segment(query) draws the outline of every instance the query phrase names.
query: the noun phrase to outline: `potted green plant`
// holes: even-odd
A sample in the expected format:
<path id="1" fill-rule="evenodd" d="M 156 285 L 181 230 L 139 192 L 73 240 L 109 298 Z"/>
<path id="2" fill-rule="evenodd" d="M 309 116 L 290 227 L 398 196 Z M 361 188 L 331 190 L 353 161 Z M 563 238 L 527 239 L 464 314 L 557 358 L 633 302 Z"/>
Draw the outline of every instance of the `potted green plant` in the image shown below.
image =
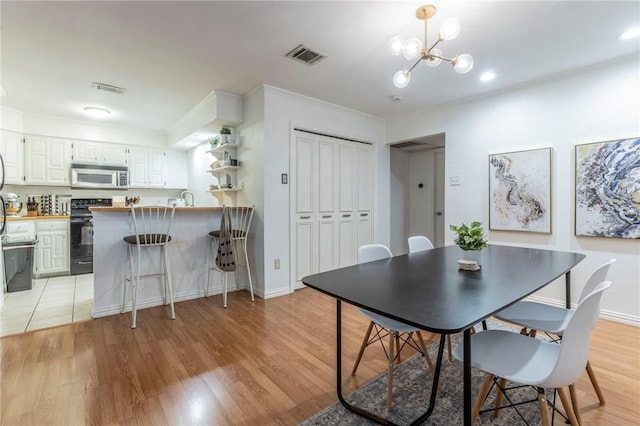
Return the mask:
<path id="1" fill-rule="evenodd" d="M 232 142 L 230 141 L 231 129 L 225 126 L 221 128 L 220 132 L 221 144 L 224 144 Z"/>
<path id="2" fill-rule="evenodd" d="M 212 149 L 216 148 L 219 145 L 220 141 L 220 137 L 218 136 L 213 136 L 215 137 L 210 137 L 208 140 L 210 144 Z"/>
<path id="3" fill-rule="evenodd" d="M 461 268 L 464 269 L 476 270 L 480 268 L 479 258 L 480 260 L 479 252 L 489 245 L 485 237 L 484 230 L 480 222 L 475 221 L 467 225 L 463 223 L 460 226 L 450 225 L 450 230 L 456 233 L 457 238 L 453 240 L 463 251 L 463 260 L 459 262 Z"/>

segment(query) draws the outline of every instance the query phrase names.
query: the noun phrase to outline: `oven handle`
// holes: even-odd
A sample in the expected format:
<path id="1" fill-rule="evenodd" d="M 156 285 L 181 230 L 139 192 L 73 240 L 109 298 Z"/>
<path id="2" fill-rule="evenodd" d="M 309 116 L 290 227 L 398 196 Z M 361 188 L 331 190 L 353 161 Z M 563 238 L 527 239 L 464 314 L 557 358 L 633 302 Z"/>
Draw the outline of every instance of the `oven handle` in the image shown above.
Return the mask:
<path id="1" fill-rule="evenodd" d="M 84 223 L 86 222 L 93 223 L 93 219 L 91 218 L 82 218 L 78 219 L 70 219 L 70 223 Z"/>
<path id="2" fill-rule="evenodd" d="M 93 264 L 93 261 L 78 261 L 77 263 L 81 265 L 88 264 Z"/>
<path id="3" fill-rule="evenodd" d="M 32 244 L 28 244 L 16 246 L 4 246 L 2 247 L 3 251 L 7 251 L 11 250 L 28 248 L 32 248 L 36 246 L 37 241 Z"/>

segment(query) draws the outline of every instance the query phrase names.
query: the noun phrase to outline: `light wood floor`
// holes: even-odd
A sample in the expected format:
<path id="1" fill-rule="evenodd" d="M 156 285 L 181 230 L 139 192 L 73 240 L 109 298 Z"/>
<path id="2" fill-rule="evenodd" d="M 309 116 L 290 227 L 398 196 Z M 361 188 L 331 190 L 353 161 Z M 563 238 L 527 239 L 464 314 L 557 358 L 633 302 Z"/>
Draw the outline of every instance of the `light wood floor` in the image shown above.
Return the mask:
<path id="1" fill-rule="evenodd" d="M 170 321 L 166 307 L 139 310 L 137 330 L 129 329 L 129 313 L 0 339 L 2 359 L 0 422 L 4 425 L 148 424 L 153 425 L 295 425 L 336 401 L 335 386 L 335 301 L 311 289 L 304 289 L 287 296 L 251 303 L 246 291 L 229 295 L 229 308 L 222 309 L 220 296 L 176 303 L 176 321 Z M 592 336 L 591 361 L 607 399 L 607 406 L 600 407 L 585 374 L 577 385 L 584 425 L 640 425 L 640 329 L 601 319 Z M 350 306 L 344 304 L 344 370 L 350 369 L 367 326 L 366 321 Z M 366 383 L 386 370 L 383 352 L 372 348 L 366 352 L 356 378 L 347 380 L 345 393 Z"/>

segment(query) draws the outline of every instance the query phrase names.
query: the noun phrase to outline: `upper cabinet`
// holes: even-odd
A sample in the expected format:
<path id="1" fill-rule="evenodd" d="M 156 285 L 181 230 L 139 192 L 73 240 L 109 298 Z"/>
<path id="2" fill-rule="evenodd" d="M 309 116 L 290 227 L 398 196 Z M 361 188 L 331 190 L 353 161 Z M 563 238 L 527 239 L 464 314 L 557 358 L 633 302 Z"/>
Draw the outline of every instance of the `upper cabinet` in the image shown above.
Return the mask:
<path id="1" fill-rule="evenodd" d="M 170 150 L 165 150 L 154 148 L 136 147 L 132 147 L 128 149 L 130 185 L 131 188 L 162 188 L 187 189 L 186 157 L 186 153 Z"/>
<path id="2" fill-rule="evenodd" d="M 72 161 L 92 162 L 108 164 L 127 164 L 127 146 L 120 144 L 105 143 L 88 141 L 72 141 Z"/>
<path id="3" fill-rule="evenodd" d="M 3 158 L 5 170 L 5 174 L 4 176 L 6 184 L 22 184 L 24 180 L 24 139 L 21 134 L 5 131 L 1 132 L 0 153 Z"/>
<path id="4" fill-rule="evenodd" d="M 32 136 L 25 137 L 25 183 L 32 185 L 68 186 L 70 175 L 69 169 L 71 161 L 71 144 L 69 141 L 57 138 Z"/>

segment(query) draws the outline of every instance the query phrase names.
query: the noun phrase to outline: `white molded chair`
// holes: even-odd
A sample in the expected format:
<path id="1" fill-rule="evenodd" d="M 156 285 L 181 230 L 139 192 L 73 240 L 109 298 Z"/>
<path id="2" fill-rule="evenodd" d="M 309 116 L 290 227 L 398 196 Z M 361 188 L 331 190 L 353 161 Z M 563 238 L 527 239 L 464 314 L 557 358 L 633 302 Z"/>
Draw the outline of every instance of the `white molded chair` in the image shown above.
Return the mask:
<path id="1" fill-rule="evenodd" d="M 535 337 L 536 331 L 552 334 L 562 337 L 568 323 L 574 314 L 572 310 L 536 302 L 520 301 L 494 315 L 497 319 L 519 325 L 523 328 L 521 333 Z M 617 259 L 611 259 L 596 269 L 586 283 L 579 297 L 579 305 L 601 282 L 606 280 L 609 268 Z M 589 377 L 601 405 L 606 402 L 590 363 L 587 360 L 586 369 Z M 576 417 L 580 420 L 577 399 L 573 385 L 569 387 Z M 591 327 L 595 326 L 598 317 L 595 317 Z"/>
<path id="2" fill-rule="evenodd" d="M 435 248 L 431 242 L 427 237 L 423 236 L 413 236 L 408 238 L 409 253 L 411 253 L 429 250 Z"/>
<path id="3" fill-rule="evenodd" d="M 414 253 L 429 250 L 435 248 L 431 242 L 427 237 L 423 236 L 413 236 L 408 238 L 409 253 Z M 448 357 L 449 361 L 452 361 L 451 335 L 446 336 L 448 352 Z"/>
<path id="4" fill-rule="evenodd" d="M 611 286 L 611 282 L 603 281 L 591 293 L 585 296 L 567 323 L 562 341 L 558 344 L 503 330 L 490 330 L 477 333 L 471 336 L 471 366 L 489 373 L 482 385 L 473 408 L 472 423 L 474 423 L 489 392 L 493 381 L 500 382 L 500 392 L 504 389 L 504 380 L 536 387 L 538 391 L 537 399 L 541 415 L 543 426 L 551 426 L 545 391 L 545 388 L 557 389 L 568 418 L 572 425 L 579 424 L 564 388 L 576 382 L 581 375 L 588 361 L 589 340 L 593 322 L 598 318 L 602 293 Z M 455 359 L 463 360 L 463 344 L 455 347 L 453 352 Z"/>
<path id="5" fill-rule="evenodd" d="M 125 287 L 123 293 L 122 313 L 125 313 L 126 292 L 126 284 L 129 283 L 131 291 L 132 317 L 131 328 L 136 328 L 137 308 L 136 304 L 140 278 L 146 278 L 156 276 L 161 276 L 163 280 L 164 304 L 169 304 L 171 308 L 171 320 L 175 318 L 169 258 L 167 252 L 167 245 L 171 240 L 170 231 L 176 207 L 156 206 L 144 206 L 132 205 L 130 211 L 134 234 L 123 238 L 128 247 L 129 273 L 125 272 Z M 158 248 L 161 256 L 162 271 L 149 274 L 140 275 L 141 265 L 141 255 L 142 249 L 149 249 L 154 247 Z"/>
<path id="6" fill-rule="evenodd" d="M 236 266 L 246 267 L 251 298 L 254 302 L 254 295 L 248 255 L 247 250 L 247 244 L 249 232 L 255 208 L 255 206 L 237 207 L 223 206 L 223 214 L 225 209 L 229 209 L 231 217 L 233 239 L 235 246 L 235 252 L 238 253 L 238 247 L 242 246 L 242 251 L 244 254 L 244 265 L 241 265 L 236 259 Z M 208 272 L 206 296 L 208 298 L 210 294 L 212 271 L 217 271 L 224 274 L 223 301 L 223 306 L 227 308 L 227 292 L 228 272 L 221 271 L 215 264 L 216 249 L 219 242 L 220 234 L 220 230 L 209 232 L 210 239 L 208 259 Z M 239 279 L 238 268 L 235 269 L 236 286 L 239 284 Z"/>
<path id="7" fill-rule="evenodd" d="M 354 377 L 366 347 L 375 342 L 380 341 L 387 355 L 388 363 L 387 396 L 387 409 L 391 410 L 392 400 L 393 368 L 394 363 L 400 360 L 399 356 L 402 349 L 408 345 L 422 353 L 432 374 L 435 372 L 423 338 L 420 329 L 358 307 L 362 315 L 368 318 L 370 322 L 352 371 Z M 393 253 L 385 246 L 377 244 L 359 246 L 358 253 L 358 263 L 364 263 L 391 258 Z M 384 346 L 383 339 L 388 336 L 388 350 Z M 371 333 L 375 328 L 375 335 L 370 339 Z M 418 339 L 417 344 L 413 337 L 414 333 Z"/>

